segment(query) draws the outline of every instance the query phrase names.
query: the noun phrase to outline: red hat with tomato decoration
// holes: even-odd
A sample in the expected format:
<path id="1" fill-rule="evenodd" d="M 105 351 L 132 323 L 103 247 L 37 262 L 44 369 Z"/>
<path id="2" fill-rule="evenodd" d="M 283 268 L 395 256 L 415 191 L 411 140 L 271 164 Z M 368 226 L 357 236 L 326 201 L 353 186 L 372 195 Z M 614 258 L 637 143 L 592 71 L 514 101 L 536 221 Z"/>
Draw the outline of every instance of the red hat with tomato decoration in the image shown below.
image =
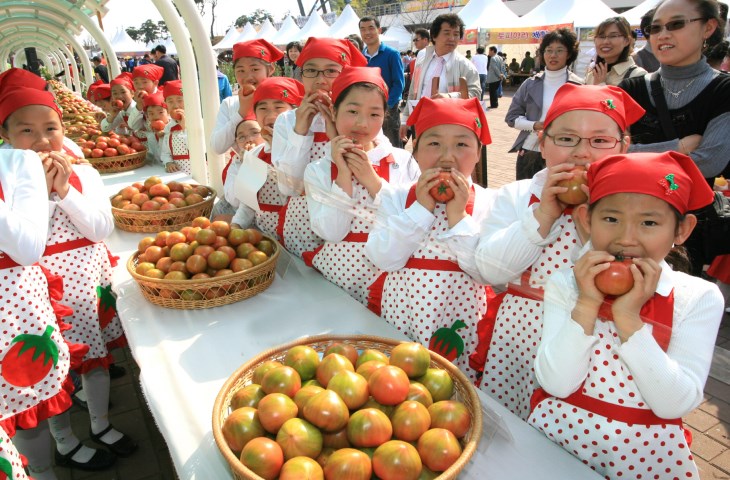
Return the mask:
<path id="1" fill-rule="evenodd" d="M 357 83 L 369 83 L 374 85 L 383 92 L 386 100 L 388 96 L 388 88 L 382 76 L 380 67 L 358 67 L 346 66 L 337 78 L 333 80 L 331 95 L 332 102 L 334 103 L 342 92 L 349 87 Z"/>
<path id="2" fill-rule="evenodd" d="M 88 100 L 93 101 L 92 98 L 92 94 L 93 90 L 104 83 L 101 79 L 98 79 L 89 85 L 87 90 L 86 97 Z"/>
<path id="3" fill-rule="evenodd" d="M 265 100 L 279 100 L 294 106 L 299 106 L 304 96 L 304 87 L 302 83 L 294 79 L 285 77 L 271 77 L 265 79 L 257 86 L 253 95 L 253 103 L 254 107 L 259 102 Z"/>
<path id="4" fill-rule="evenodd" d="M 131 93 L 135 91 L 132 74 L 128 72 L 123 72 L 116 77 L 110 81 L 110 86 L 112 87 L 116 85 L 120 85 L 126 87 Z"/>
<path id="5" fill-rule="evenodd" d="M 367 60 L 354 44 L 348 40 L 342 39 L 310 37 L 306 43 L 297 59 L 296 64 L 301 67 L 309 60 L 315 58 L 324 58 L 335 62 L 343 66 L 354 66 L 356 67 L 367 66 Z"/>
<path id="6" fill-rule="evenodd" d="M 283 58 L 284 53 L 275 46 L 264 39 L 258 39 L 235 43 L 233 46 L 233 63 L 243 57 L 257 58 L 266 62 L 271 63 L 275 62 Z"/>
<path id="7" fill-rule="evenodd" d="M 111 88 L 110 84 L 100 83 L 102 84 L 93 85 L 89 87 L 88 98 L 90 101 L 95 102 L 100 100 L 107 99 L 111 97 Z"/>
<path id="8" fill-rule="evenodd" d="M 611 155 L 590 165 L 587 173 L 588 185 L 590 193 L 590 202 L 594 203 L 609 195 L 621 193 L 636 193 L 650 195 L 665 201 L 674 207 L 682 214 L 692 210 L 696 210 L 712 203 L 714 195 L 703 175 L 690 157 L 675 151 L 668 151 L 661 153 L 636 153 Z"/>
<path id="9" fill-rule="evenodd" d="M 441 98 L 436 100 L 426 97 L 422 97 L 407 120 L 408 126 L 415 126 L 417 138 L 430 128 L 446 124 L 459 125 L 473 131 L 482 144 L 486 145 L 491 143 L 491 138 L 484 110 L 478 99 L 474 97 L 468 99 L 452 98 Z"/>
<path id="10" fill-rule="evenodd" d="M 582 110 L 594 111 L 606 114 L 614 120 L 623 132 L 632 124 L 639 120 L 644 115 L 645 111 L 630 95 L 620 88 L 608 85 L 581 85 L 566 83 L 558 89 L 544 121 L 544 130 L 559 116 L 569 111 Z"/>
<path id="11" fill-rule="evenodd" d="M 159 90 L 153 94 L 149 94 L 144 97 L 142 101 L 143 103 L 143 110 L 146 112 L 149 106 L 158 106 L 166 108 L 162 91 Z"/>
<path id="12" fill-rule="evenodd" d="M 135 67 L 132 72 L 132 78 L 145 78 L 150 80 L 154 82 L 159 82 L 162 77 L 164 73 L 164 68 L 154 64 L 146 64 Z"/>
<path id="13" fill-rule="evenodd" d="M 162 92 L 165 99 L 170 96 L 183 96 L 182 80 L 174 80 L 172 81 L 168 81 L 164 84 Z"/>
<path id="14" fill-rule="evenodd" d="M 0 93 L 12 88 L 21 87 L 33 88 L 39 90 L 46 90 L 47 82 L 41 77 L 26 70 L 18 68 L 12 68 L 4 72 L 0 73 Z"/>
<path id="15" fill-rule="evenodd" d="M 59 115 L 60 120 L 62 117 L 62 111 L 51 92 L 27 87 L 19 87 L 4 91 L 0 97 L 0 124 L 4 124 L 11 115 L 20 108 L 32 105 L 39 105 L 46 106 L 52 109 Z"/>

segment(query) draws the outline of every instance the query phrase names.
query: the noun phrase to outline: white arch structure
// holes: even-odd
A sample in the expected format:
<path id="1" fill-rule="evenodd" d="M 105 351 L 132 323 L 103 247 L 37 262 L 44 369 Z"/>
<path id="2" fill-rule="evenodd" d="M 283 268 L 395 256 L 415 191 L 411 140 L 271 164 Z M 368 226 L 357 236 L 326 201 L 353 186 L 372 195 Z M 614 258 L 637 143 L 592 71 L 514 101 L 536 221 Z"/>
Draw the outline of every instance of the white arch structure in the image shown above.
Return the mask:
<path id="1" fill-rule="evenodd" d="M 204 25 L 193 0 L 151 0 L 152 4 L 158 9 L 172 36 L 179 56 L 186 109 L 186 126 L 193 171 L 192 175 L 195 180 L 212 186 L 218 191 L 222 191 L 221 174 L 223 166 L 223 157 L 212 153 L 209 143 L 219 107 L 215 57 Z M 106 57 L 111 77 L 120 74 L 120 66 L 109 40 L 98 26 L 94 14 L 103 16 L 109 11 L 105 5 L 108 0 L 35 0 L 31 3 L 23 0 L 0 0 L 0 55 L 5 58 L 25 47 L 33 46 L 39 48 L 42 54 L 59 62 L 59 68 L 66 68 L 66 81 L 70 82 L 67 59 L 73 59 L 73 54 L 67 45 L 72 48 L 83 62 L 84 80 L 88 85 L 93 79 L 93 70 L 84 49 L 75 38 L 84 28 L 100 46 Z M 82 90 L 77 84 L 80 78 L 75 62 L 71 61 L 71 68 L 77 92 Z"/>

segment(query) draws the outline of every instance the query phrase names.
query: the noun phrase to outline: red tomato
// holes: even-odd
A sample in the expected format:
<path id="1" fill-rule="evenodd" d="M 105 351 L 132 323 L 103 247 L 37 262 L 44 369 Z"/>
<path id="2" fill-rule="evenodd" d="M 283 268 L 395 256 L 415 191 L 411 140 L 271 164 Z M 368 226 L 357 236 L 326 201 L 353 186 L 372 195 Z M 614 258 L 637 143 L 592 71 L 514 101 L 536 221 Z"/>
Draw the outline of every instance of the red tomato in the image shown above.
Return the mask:
<path id="1" fill-rule="evenodd" d="M 411 378 L 419 377 L 424 375 L 429 367 L 431 360 L 429 350 L 419 343 L 413 342 L 404 342 L 394 347 L 391 352 L 389 364 L 400 368 Z"/>
<path id="2" fill-rule="evenodd" d="M 362 352 L 358 358 L 355 367 L 359 368 L 362 364 L 368 361 L 375 360 L 381 361 L 382 363 L 389 364 L 389 357 L 382 352 L 378 350 L 372 349 L 367 349 Z"/>
<path id="3" fill-rule="evenodd" d="M 350 448 L 345 448 L 333 452 L 328 458 L 324 467 L 324 475 L 326 480 L 338 480 L 342 479 L 353 480 L 369 480 L 372 475 L 372 463 L 368 455 L 358 450 Z"/>
<path id="4" fill-rule="evenodd" d="M 409 381 L 408 377 L 402 369 L 388 365 L 374 371 L 370 377 L 368 384 L 372 397 L 378 402 L 384 405 L 396 405 L 405 400 L 408 394 L 409 386 Z"/>
<path id="5" fill-rule="evenodd" d="M 84 147 L 83 149 L 82 147 L 82 152 L 85 158 L 91 158 L 92 156 L 92 149 L 90 148 Z"/>
<path id="6" fill-rule="evenodd" d="M 181 110 L 182 109 L 176 109 L 172 115 L 172 117 L 175 121 L 180 122 L 182 119 L 184 114 L 183 113 Z"/>
<path id="7" fill-rule="evenodd" d="M 423 433 L 429 429 L 431 420 L 428 410 L 423 404 L 415 401 L 405 401 L 397 406 L 391 417 L 391 422 L 393 426 L 393 432 L 394 438 L 409 442 L 417 441 Z"/>
<path id="8" fill-rule="evenodd" d="M 346 426 L 349 419 L 349 411 L 344 401 L 334 392 L 330 390 L 325 390 L 316 394 L 305 404 L 303 414 L 305 419 L 324 431 L 329 432 L 334 432 L 340 430 Z"/>
<path id="9" fill-rule="evenodd" d="M 424 376 L 420 377 L 416 380 L 427 388 L 431 395 L 434 402 L 451 399 L 454 389 L 453 380 L 445 370 L 433 368 L 429 368 Z"/>
<path id="10" fill-rule="evenodd" d="M 267 480 L 272 480 L 278 477 L 284 461 L 283 453 L 281 447 L 274 441 L 265 437 L 260 437 L 251 440 L 244 448 L 240 456 L 241 462 L 254 473 Z"/>
<path id="11" fill-rule="evenodd" d="M 363 377 L 356 373 L 345 370 L 337 373 L 333 376 L 327 386 L 327 389 L 335 392 L 345 403 L 350 410 L 354 410 L 359 408 L 366 403 L 370 396 L 368 386 L 368 381 Z"/>
<path id="12" fill-rule="evenodd" d="M 245 84 L 241 86 L 242 93 L 244 96 L 248 96 L 252 94 L 255 90 L 255 86 L 249 84 Z"/>
<path id="13" fill-rule="evenodd" d="M 108 148 L 108 143 L 105 141 L 101 141 L 97 140 L 97 142 L 95 146 L 97 149 L 104 150 L 107 148 Z"/>
<path id="14" fill-rule="evenodd" d="M 283 424 L 276 436 L 276 442 L 281 446 L 286 460 L 299 456 L 304 456 L 312 458 L 316 458 L 322 450 L 323 446 L 323 440 L 321 432 L 313 425 L 306 420 L 295 418 L 287 421 Z"/>
<path id="15" fill-rule="evenodd" d="M 429 469 L 435 472 L 441 472 L 446 470 L 458 459 L 462 452 L 461 446 L 458 440 L 450 430 L 438 428 L 427 430 L 418 440 L 417 448 L 422 461 Z"/>
<path id="16" fill-rule="evenodd" d="M 448 180 L 451 179 L 451 172 L 442 172 L 436 177 L 439 181 L 438 184 L 431 188 L 429 192 L 436 202 L 445 203 L 449 201 L 454 198 L 454 193 L 452 188 L 448 184 Z"/>
<path id="17" fill-rule="evenodd" d="M 302 345 L 291 348 L 287 353 L 282 363 L 293 368 L 298 372 L 303 381 L 313 378 L 320 363 L 319 355 L 316 350 L 308 346 Z M 210 227 L 215 230 L 218 222 L 213 222 Z M 217 234 L 222 236 L 222 233 Z"/>
<path id="18" fill-rule="evenodd" d="M 436 402 L 428 408 L 431 419 L 431 428 L 443 428 L 452 432 L 457 438 L 461 438 L 468 432 L 471 421 L 471 416 L 467 408 L 462 402 L 450 400 Z"/>
<path id="19" fill-rule="evenodd" d="M 256 408 L 260 400 L 266 395 L 258 384 L 250 384 L 236 392 L 231 399 L 231 408 L 236 409 L 243 407 L 249 407 Z"/>
<path id="20" fill-rule="evenodd" d="M 122 109 L 124 107 L 124 103 L 122 100 L 116 99 L 118 100 L 115 100 L 113 105 L 118 109 Z"/>
<path id="21" fill-rule="evenodd" d="M 273 393 L 267 395 L 259 401 L 258 406 L 259 419 L 264 429 L 271 433 L 277 433 L 281 426 L 288 420 L 297 417 L 298 407 L 292 399 L 281 393 Z"/>
<path id="22" fill-rule="evenodd" d="M 121 144 L 117 147 L 116 148 L 119 155 L 127 155 L 131 153 L 131 151 L 130 147 L 124 144 Z"/>
<path id="23" fill-rule="evenodd" d="M 150 123 L 150 127 L 155 131 L 159 132 L 165 129 L 165 123 L 161 120 L 157 120 Z"/>
<path id="24" fill-rule="evenodd" d="M 356 373 L 360 374 L 368 381 L 373 371 L 377 370 L 379 368 L 383 367 L 388 364 L 378 360 L 371 360 L 362 364 L 357 368 Z"/>
<path id="25" fill-rule="evenodd" d="M 325 350 L 323 355 L 325 357 L 331 353 L 337 353 L 344 356 L 349 359 L 352 364 L 355 365 L 358 359 L 358 354 L 357 350 L 352 346 L 348 344 L 342 343 L 333 343 Z"/>
<path id="26" fill-rule="evenodd" d="M 103 150 L 98 148 L 94 148 L 93 150 L 92 148 L 91 154 L 92 158 L 99 158 L 104 156 L 104 152 Z"/>
<path id="27" fill-rule="evenodd" d="M 254 369 L 252 380 L 253 384 L 260 384 L 265 374 L 270 370 L 274 368 L 283 366 L 284 365 L 277 361 L 266 361 Z M 195 228 L 195 225 L 192 227 Z"/>
<path id="28" fill-rule="evenodd" d="M 595 277 L 595 287 L 605 295 L 618 296 L 625 294 L 633 288 L 634 280 L 630 267 L 633 263 L 631 259 L 625 259 L 618 254 L 615 261 L 611 262 L 609 268 L 599 273 Z"/>
<path id="29" fill-rule="evenodd" d="M 328 383 L 333 376 L 340 371 L 346 370 L 349 371 L 354 372 L 354 368 L 351 362 L 344 356 L 337 354 L 331 354 L 324 357 L 317 368 L 316 375 L 316 379 L 322 386 L 326 388 Z"/>
<path id="30" fill-rule="evenodd" d="M 227 417 L 222 427 L 222 431 L 225 441 L 234 453 L 239 454 L 247 443 L 254 438 L 263 436 L 265 431 L 259 420 L 257 410 L 250 407 L 244 407 L 235 410 Z"/>
<path id="31" fill-rule="evenodd" d="M 282 393 L 292 398 L 301 387 L 301 380 L 298 373 L 290 367 L 283 366 L 272 369 L 265 374 L 261 382 L 262 389 L 267 393 Z"/>
<path id="32" fill-rule="evenodd" d="M 109 147 L 115 148 L 119 146 L 121 143 L 119 139 L 115 138 L 109 138 L 111 139 L 107 142 Z"/>
<path id="33" fill-rule="evenodd" d="M 422 384 L 418 382 L 412 381 L 410 383 L 408 397 L 407 395 L 407 400 L 411 400 L 416 401 L 422 404 L 426 407 L 430 407 L 433 403 L 433 399 L 428 389 Z"/>
<path id="34" fill-rule="evenodd" d="M 391 439 L 393 431 L 391 422 L 385 413 L 375 408 L 364 408 L 353 413 L 348 422 L 347 427 L 347 433 L 348 439 L 353 446 L 358 447 L 376 447 Z"/>
<path id="35" fill-rule="evenodd" d="M 373 470 L 376 476 L 383 480 L 417 480 L 422 470 L 422 462 L 415 447 L 408 443 L 398 440 L 392 440 L 385 443 L 376 449 L 372 460 Z"/>
<path id="36" fill-rule="evenodd" d="M 571 179 L 561 181 L 557 183 L 557 186 L 562 187 L 567 187 L 568 191 L 563 193 L 557 194 L 557 199 L 562 202 L 568 205 L 577 205 L 585 203 L 588 199 L 587 195 L 581 190 L 581 185 L 585 185 L 586 181 L 583 174 L 586 170 L 584 166 L 576 166 L 568 172 L 575 174 Z"/>
<path id="37" fill-rule="evenodd" d="M 324 473 L 322 467 L 313 459 L 306 457 L 295 457 L 284 463 L 279 475 L 279 480 L 298 480 L 302 479 L 315 480 L 324 480 Z"/>

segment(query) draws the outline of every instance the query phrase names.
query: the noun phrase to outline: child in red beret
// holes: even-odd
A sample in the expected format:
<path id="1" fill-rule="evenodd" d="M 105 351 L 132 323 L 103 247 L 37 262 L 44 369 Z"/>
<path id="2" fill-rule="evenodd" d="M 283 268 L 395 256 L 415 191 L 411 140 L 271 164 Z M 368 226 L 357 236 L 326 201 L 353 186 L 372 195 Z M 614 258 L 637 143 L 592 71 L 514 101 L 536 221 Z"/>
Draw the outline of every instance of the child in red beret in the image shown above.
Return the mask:
<path id="1" fill-rule="evenodd" d="M 477 99 L 432 99 L 423 97 L 409 118 L 409 124 L 414 125 L 417 135 L 413 153 L 422 172 L 416 183 L 406 188 L 389 187 L 382 190 L 375 224 L 368 237 L 365 252 L 375 266 L 386 272 L 370 288 L 370 304 L 386 321 L 411 337 L 451 360 L 474 382 L 477 372 L 469 368 L 468 353 L 476 347 L 476 326 L 487 310 L 487 290 L 476 267 L 473 251 L 479 238 L 480 224 L 486 217 L 495 193 L 472 183 L 471 175 L 480 157 L 481 148 L 492 142 L 484 111 Z"/>
<path id="2" fill-rule="evenodd" d="M 682 245 L 696 225 L 697 217 L 686 212 L 706 206 L 713 201 L 712 192 L 692 158 L 676 152 L 612 155 L 591 165 L 588 170 L 589 203 L 575 207 L 576 216 L 588 240 L 573 268 L 554 273 L 546 284 L 543 334 L 535 361 L 535 372 L 542 389 L 536 390 L 529 422 L 606 478 L 700 478 L 690 450 L 691 434 L 684 430 L 681 417 L 688 414 L 703 401 L 703 391 L 712 361 L 716 337 L 723 312 L 723 298 L 715 284 L 673 269 L 665 260 L 676 244 Z M 615 270 L 620 278 L 607 281 L 601 277 Z"/>
<path id="3" fill-rule="evenodd" d="M 166 82 L 163 88 L 163 94 L 168 113 L 171 119 L 165 128 L 165 135 L 162 141 L 160 149 L 160 156 L 167 172 L 183 171 L 188 175 L 192 175 L 191 163 L 185 127 L 184 98 L 182 88 L 182 81 L 178 80 Z"/>
<path id="4" fill-rule="evenodd" d="M 148 95 L 142 100 L 144 108 L 144 113 L 149 122 L 153 133 L 147 136 L 147 141 L 148 157 L 157 162 L 162 162 L 161 157 L 161 143 L 165 135 L 164 131 L 170 120 L 170 118 L 162 91 L 159 90 L 153 94 Z"/>
<path id="5" fill-rule="evenodd" d="M 164 69 L 157 65 L 151 64 L 139 65 L 133 69 L 131 74 L 134 87 L 134 98 L 137 114 L 130 117 L 129 127 L 137 138 L 145 145 L 149 136 L 153 136 L 155 133 L 151 127 L 150 122 L 144 112 L 144 98 L 149 95 L 156 94 L 159 90 L 159 83 L 164 73 Z"/>
<path id="6" fill-rule="evenodd" d="M 345 67 L 333 83 L 331 96 L 333 104 L 332 120 L 337 132 L 323 158 L 307 165 L 304 175 L 306 195 L 312 230 L 326 242 L 314 252 L 304 252 L 304 262 L 320 271 L 326 279 L 342 288 L 362 304 L 368 305 L 368 288 L 380 274 L 379 270 L 364 254 L 369 231 L 373 228 L 374 211 L 377 207 L 385 184 L 408 187 L 416 181 L 420 172 L 410 153 L 394 147 L 381 131 L 387 110 L 388 89 L 378 67 Z"/>
<path id="7" fill-rule="evenodd" d="M 471 358 L 473 367 L 485 372 L 479 387 L 524 420 L 529 416 L 531 394 L 536 387 L 533 364 L 542 329 L 542 290 L 549 276 L 559 269 L 572 267 L 574 256 L 582 244 L 577 232 L 571 206 L 557 197 L 568 190 L 558 184 L 563 181 L 580 181 L 584 172 L 572 170 L 613 154 L 625 152 L 629 145 L 628 126 L 643 116 L 643 109 L 619 88 L 611 86 L 587 86 L 567 84 L 559 89 L 546 116 L 539 146 L 548 166 L 529 180 L 520 180 L 501 188 L 488 218 L 484 224 L 476 253 L 477 266 L 483 277 L 493 285 L 508 285 L 507 290 L 490 303 L 490 314 L 479 326 L 480 345 Z"/>
<path id="8" fill-rule="evenodd" d="M 279 235 L 284 245 L 290 252 L 299 257 L 306 251 L 312 251 L 324 242 L 311 229 L 304 190 L 303 177 L 306 165 L 324 156 L 329 139 L 337 135 L 334 126 L 331 121 L 328 128 L 325 118 L 331 116 L 332 101 L 331 96 L 332 84 L 345 66 L 367 66 L 367 61 L 360 51 L 348 40 L 310 37 L 297 60 L 297 65 L 302 67 L 305 96 L 297 109 L 280 115 L 275 124 L 272 148 L 272 162 L 279 172 L 279 190 L 290 197 L 284 210 L 284 218 L 279 229 Z"/>
<path id="9" fill-rule="evenodd" d="M 133 133 L 134 129 L 130 124 L 137 124 L 142 116 L 141 112 L 136 108 L 136 103 L 133 98 L 135 91 L 132 76 L 129 72 L 124 72 L 119 75 L 110 81 L 111 97 L 111 106 L 107 117 L 100 122 L 101 130 L 104 132 L 114 131 L 119 134 L 124 135 L 129 135 Z"/>
<path id="10" fill-rule="evenodd" d="M 102 122 L 111 111 L 111 88 L 110 84 L 100 83 L 98 84 L 92 84 L 89 88 L 87 94 L 88 100 L 96 106 L 101 109 L 101 112 L 97 112 L 95 115 L 98 121 Z"/>

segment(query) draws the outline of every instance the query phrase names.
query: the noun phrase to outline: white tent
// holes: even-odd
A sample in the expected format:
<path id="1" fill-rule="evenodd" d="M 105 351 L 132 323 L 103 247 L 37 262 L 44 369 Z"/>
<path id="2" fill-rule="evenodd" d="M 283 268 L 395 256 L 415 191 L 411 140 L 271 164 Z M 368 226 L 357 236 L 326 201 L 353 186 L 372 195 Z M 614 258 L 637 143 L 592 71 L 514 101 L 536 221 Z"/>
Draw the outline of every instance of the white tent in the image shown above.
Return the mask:
<path id="1" fill-rule="evenodd" d="M 165 46 L 167 55 L 176 55 L 178 54 L 177 49 L 173 41 L 172 37 L 168 37 L 168 38 L 164 40 L 163 45 Z"/>
<path id="2" fill-rule="evenodd" d="M 521 18 L 522 25 L 527 26 L 539 26 L 573 22 L 575 28 L 588 27 L 595 27 L 607 18 L 618 15 L 600 0 L 545 0 L 531 11 Z"/>
<path id="3" fill-rule="evenodd" d="M 399 52 L 406 51 L 412 47 L 412 35 L 397 18 L 380 38 L 383 43 L 399 51 Z"/>
<path id="4" fill-rule="evenodd" d="M 359 34 L 359 18 L 350 5 L 347 4 L 340 15 L 334 23 L 329 28 L 327 36 L 333 38 L 344 38 L 351 34 Z"/>
<path id="5" fill-rule="evenodd" d="M 502 0 L 470 0 L 468 4 L 458 13 L 459 17 L 464 21 L 466 29 L 485 28 L 483 29 L 496 28 L 505 28 L 522 25 L 521 20 Z"/>
<path id="6" fill-rule="evenodd" d="M 641 3 L 633 8 L 620 14 L 625 18 L 626 18 L 630 25 L 635 26 L 640 25 L 640 21 L 642 16 L 647 12 L 652 9 L 658 4 L 659 0 L 646 0 Z"/>
<path id="7" fill-rule="evenodd" d="M 218 45 L 226 45 L 233 39 L 237 37 L 240 33 L 234 24 L 229 29 L 226 34 L 213 48 L 216 49 L 218 48 Z"/>
<path id="8" fill-rule="evenodd" d="M 229 46 L 224 47 L 231 50 L 234 44 L 240 42 L 255 39 L 257 32 L 251 23 L 246 23 L 246 24 L 241 32 L 238 36 L 233 38 Z M 216 45 L 216 49 L 221 49 L 220 44 Z"/>
<path id="9" fill-rule="evenodd" d="M 110 41 L 113 49 L 117 54 L 130 53 L 144 53 L 149 51 L 145 44 L 141 42 L 135 41 L 129 36 L 125 30 L 120 28 Z"/>
<path id="10" fill-rule="evenodd" d="M 306 23 L 298 33 L 295 39 L 304 42 L 310 37 L 328 37 L 329 26 L 324 22 L 319 13 L 313 12 Z"/>
<path id="11" fill-rule="evenodd" d="M 288 16 L 282 23 L 281 27 L 273 38 L 268 41 L 276 45 L 285 45 L 292 41 L 299 39 L 299 28 L 296 24 L 291 16 Z"/>
<path id="12" fill-rule="evenodd" d="M 273 24 L 266 18 L 259 29 L 257 34 L 255 38 L 260 39 L 264 39 L 270 42 L 273 37 L 277 34 L 277 31 Z"/>

